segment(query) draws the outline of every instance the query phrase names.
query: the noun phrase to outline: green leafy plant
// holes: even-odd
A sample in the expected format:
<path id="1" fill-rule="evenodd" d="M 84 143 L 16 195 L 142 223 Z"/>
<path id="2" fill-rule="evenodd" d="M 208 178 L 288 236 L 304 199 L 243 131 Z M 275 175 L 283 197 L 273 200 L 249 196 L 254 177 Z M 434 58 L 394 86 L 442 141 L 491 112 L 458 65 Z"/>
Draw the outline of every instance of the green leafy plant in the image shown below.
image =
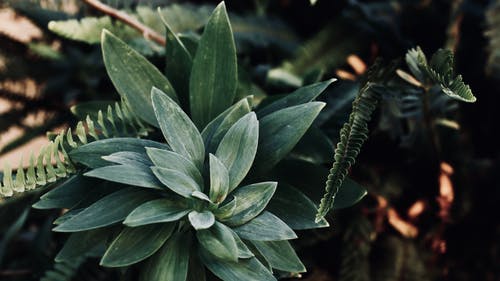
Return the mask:
<path id="1" fill-rule="evenodd" d="M 316 206 L 308 197 L 294 187 L 268 179 L 268 172 L 290 152 L 306 132 L 325 104 L 314 100 L 334 79 L 301 88 L 291 94 L 253 110 L 252 95 L 235 102 L 238 81 L 235 43 L 223 2 L 212 12 L 194 54 L 191 54 L 167 24 L 167 53 L 172 55 L 170 67 L 166 77 L 141 55 L 109 31 L 102 32 L 102 51 L 106 69 L 123 102 L 113 108 L 109 105 L 107 112 L 83 106 L 75 108 L 76 113 L 88 112 L 86 120 L 78 124 L 74 138 L 72 129 L 55 136 L 53 142 L 37 156 L 33 155 L 30 166 L 25 170 L 20 167 L 15 175 L 6 167 L 1 195 L 8 196 L 54 182 L 59 185 L 42 196 L 33 206 L 40 209 L 67 208 L 67 212 L 56 220 L 54 231 L 72 233 L 55 261 L 70 264 L 78 257 L 101 257 L 101 265 L 108 267 L 128 267 L 130 272 L 138 272 L 140 280 L 205 280 L 205 267 L 221 280 L 275 280 L 279 272 L 299 273 L 306 270 L 288 240 L 298 238 L 292 229 L 309 229 L 329 226 L 325 220 L 314 221 Z M 160 129 L 164 139 L 145 140 L 133 137 L 144 136 L 155 127 Z M 180 78 L 169 81 L 168 73 L 178 73 Z M 68 181 L 58 182 L 59 178 L 69 177 Z M 273 197 L 277 188 L 283 189 Z"/>

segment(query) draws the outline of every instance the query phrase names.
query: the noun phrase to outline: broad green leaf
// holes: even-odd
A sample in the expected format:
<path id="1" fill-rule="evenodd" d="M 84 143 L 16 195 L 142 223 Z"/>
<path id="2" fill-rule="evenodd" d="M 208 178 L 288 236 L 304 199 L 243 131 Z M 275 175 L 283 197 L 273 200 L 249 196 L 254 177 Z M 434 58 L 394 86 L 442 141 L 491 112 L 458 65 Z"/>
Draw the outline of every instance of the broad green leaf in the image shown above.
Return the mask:
<path id="1" fill-rule="evenodd" d="M 276 111 L 264 117 L 260 120 L 260 126 L 259 131 L 260 135 L 257 154 L 255 161 L 257 172 L 263 173 L 271 168 L 290 152 L 311 125 L 325 104 L 322 102 L 310 102 L 303 104 L 290 107 Z"/>
<path id="2" fill-rule="evenodd" d="M 346 178 L 343 183 L 336 195 L 334 201 L 333 210 L 338 209 L 350 207 L 359 202 L 367 193 L 366 189 L 362 187 L 362 186 L 351 179 L 350 178 Z"/>
<path id="3" fill-rule="evenodd" d="M 235 232 L 231 230 L 231 232 L 234 238 L 238 248 L 238 257 L 241 258 L 250 258 L 254 256 L 254 255 L 250 249 L 248 247 Z"/>
<path id="4" fill-rule="evenodd" d="M 158 199 L 147 202 L 137 207 L 128 215 L 123 223 L 128 226 L 134 227 L 143 225 L 166 222 L 171 222 L 179 220 L 190 212 L 190 210 L 186 201 L 172 198 L 161 198 L 163 199 Z"/>
<path id="5" fill-rule="evenodd" d="M 189 176 L 201 187 L 203 187 L 203 179 L 201 174 L 197 167 L 187 158 L 178 153 L 171 151 L 163 149 L 151 148 L 147 147 L 146 150 L 147 154 L 155 166 L 162 168 L 171 169 L 185 174 Z"/>
<path id="6" fill-rule="evenodd" d="M 165 50 L 166 64 L 165 73 L 168 78 L 176 90 L 181 104 L 183 108 L 189 108 L 189 81 L 192 65 L 192 57 L 191 55 L 182 42 L 173 31 L 168 22 L 163 16 L 159 9 L 160 17 L 166 28 L 166 45 Z"/>
<path id="7" fill-rule="evenodd" d="M 63 248 L 59 252 L 55 258 L 55 262 L 71 262 L 75 259 L 80 258 L 89 254 L 97 251 L 104 250 L 104 242 L 113 234 L 113 230 L 109 228 L 101 228 L 97 229 L 78 232 L 71 234 L 64 244 Z"/>
<path id="8" fill-rule="evenodd" d="M 204 193 L 199 191 L 195 191 L 190 195 L 194 198 L 201 199 L 199 200 L 205 201 L 211 203 L 212 203 L 212 202 L 208 196 Z"/>
<path id="9" fill-rule="evenodd" d="M 193 210 L 188 214 L 188 218 L 191 224 L 196 230 L 200 230 L 207 229 L 213 226 L 215 222 L 215 217 L 212 212 L 208 211 L 208 210 L 200 212 Z"/>
<path id="10" fill-rule="evenodd" d="M 242 259 L 237 262 L 223 261 L 214 257 L 208 252 L 201 249 L 200 254 L 201 258 L 206 267 L 215 275 L 224 281 L 246 280 L 259 281 L 276 281 L 276 279 L 268 269 L 259 262 L 256 258 Z"/>
<path id="11" fill-rule="evenodd" d="M 217 219 L 222 221 L 227 219 L 232 216 L 236 209 L 238 203 L 238 199 L 237 198 L 233 196 L 233 199 L 222 206 L 214 210 L 214 214 L 217 218 Z"/>
<path id="12" fill-rule="evenodd" d="M 240 119 L 229 129 L 220 143 L 215 154 L 220 161 L 222 162 L 229 172 L 229 191 L 233 191 L 243 179 L 251 168 L 257 149 L 259 134 L 259 123 L 254 112 L 250 112 Z"/>
<path id="13" fill-rule="evenodd" d="M 189 159 L 201 170 L 203 166 L 205 151 L 202 137 L 196 127 L 186 114 L 173 100 L 156 88 L 152 88 L 151 95 L 153 102 L 154 111 L 158 120 L 158 123 L 162 131 L 165 138 L 173 150 Z"/>
<path id="14" fill-rule="evenodd" d="M 215 156 L 213 154 L 209 154 L 210 183 L 210 187 L 209 196 L 210 200 L 215 203 L 220 203 L 224 201 L 228 193 L 229 189 L 229 174 L 226 168 L 222 162 Z"/>
<path id="15" fill-rule="evenodd" d="M 161 249 L 154 254 L 142 268 L 140 280 L 145 281 L 161 280 L 182 281 L 186 280 L 187 276 L 189 260 L 190 246 L 192 239 L 191 235 L 186 235 L 186 233 L 176 233 L 165 243 Z"/>
<path id="16" fill-rule="evenodd" d="M 258 216 L 249 222 L 243 225 L 233 228 L 233 229 L 241 238 L 249 240 L 262 241 L 270 241 L 285 240 L 294 239 L 298 237 L 289 226 L 288 226 L 281 220 L 270 212 L 264 211 Z"/>
<path id="17" fill-rule="evenodd" d="M 169 189 L 178 194 L 184 197 L 189 198 L 193 192 L 197 191 L 201 191 L 201 187 L 196 183 L 196 181 L 189 176 L 181 172 L 175 170 L 162 168 L 158 167 L 151 167 L 151 170 L 160 182 L 164 184 Z"/>
<path id="18" fill-rule="evenodd" d="M 132 152 L 145 153 L 145 147 L 152 147 L 161 149 L 170 150 L 168 145 L 153 141 L 134 138 L 112 138 L 110 139 L 99 140 L 81 146 L 71 150 L 69 153 L 70 159 L 74 162 L 80 163 L 91 168 L 96 168 L 110 165 L 109 162 L 100 157 L 123 151 L 128 151 Z"/>
<path id="19" fill-rule="evenodd" d="M 329 226 L 328 222 L 324 219 L 318 223 L 315 223 L 315 218 L 317 211 L 316 205 L 305 195 L 297 189 L 285 183 L 280 183 L 279 187 L 268 205 L 267 210 L 275 214 L 285 222 L 289 226 L 293 229 L 301 230 L 325 227 Z"/>
<path id="20" fill-rule="evenodd" d="M 242 117 L 251 111 L 251 108 L 249 102 L 249 97 L 245 97 L 247 98 L 242 99 L 226 110 L 210 122 L 203 130 L 201 134 L 204 141 L 207 153 L 214 153 L 219 145 L 220 142 L 228 130 L 232 126 Z"/>
<path id="21" fill-rule="evenodd" d="M 189 260 L 188 275 L 186 281 L 206 281 L 206 271 L 204 266 L 197 252 L 197 244 L 195 247 L 191 247 Z"/>
<path id="22" fill-rule="evenodd" d="M 158 125 L 153 108 L 150 93 L 152 88 L 155 87 L 166 93 L 169 97 L 176 101 L 178 100 L 174 89 L 167 78 L 152 64 L 145 58 L 136 51 L 130 47 L 124 42 L 105 29 L 102 34 L 102 46 L 103 58 L 107 72 L 116 89 L 121 96 L 126 99 L 134 113 L 145 121 L 154 126 Z"/>
<path id="23" fill-rule="evenodd" d="M 196 232 L 196 234 L 198 241 L 203 248 L 208 251 L 214 256 L 223 260 L 238 262 L 238 247 L 231 230 L 223 224 L 216 221 L 213 226 L 207 229 L 203 229 Z"/>
<path id="24" fill-rule="evenodd" d="M 149 167 L 142 165 L 112 165 L 95 169 L 88 172 L 84 174 L 86 176 L 105 180 L 129 185 L 142 187 L 149 188 L 162 189 L 163 187 L 162 183 L 156 178 Z"/>
<path id="25" fill-rule="evenodd" d="M 106 196 L 53 229 L 54 231 L 63 232 L 74 232 L 94 229 L 114 224 L 119 222 L 126 218 L 129 213 L 141 204 L 154 198 L 153 194 L 143 189 L 133 188 L 126 188 Z"/>
<path id="26" fill-rule="evenodd" d="M 332 155 L 334 155 L 334 150 L 335 146 L 327 135 L 323 131 L 316 127 L 317 126 L 311 125 L 304 135 L 290 153 L 291 157 L 300 159 L 317 164 L 325 164 L 331 162 Z"/>
<path id="27" fill-rule="evenodd" d="M 330 85 L 338 79 L 333 78 L 326 81 L 320 82 L 310 85 L 302 87 L 280 99 L 258 110 L 257 111 L 257 115 L 261 118 L 269 114 L 288 107 L 299 105 L 310 102 L 318 96 Z"/>
<path id="28" fill-rule="evenodd" d="M 306 272 L 306 268 L 302 263 L 292 247 L 288 241 L 282 241 L 252 241 L 253 244 L 269 263 L 271 267 L 282 271 L 289 272 L 297 273 L 302 272 Z"/>
<path id="29" fill-rule="evenodd" d="M 235 95 L 237 84 L 237 73 L 236 52 L 234 40 L 224 2 L 221 2 L 216 8 L 209 19 L 199 43 L 196 54 L 193 60 L 189 87 L 191 112 L 194 122 L 199 128 L 202 128 L 218 115 L 232 105 Z"/>
<path id="30" fill-rule="evenodd" d="M 117 152 L 107 156 L 105 156 L 101 157 L 105 160 L 116 164 L 129 165 L 136 166 L 134 165 L 150 167 L 153 164 L 145 153 L 132 152 L 128 151 L 120 151 L 122 152 Z"/>
<path id="31" fill-rule="evenodd" d="M 112 243 L 108 247 L 100 262 L 100 265 L 108 267 L 121 267 L 131 265 L 141 261 L 154 254 L 165 242 L 171 235 L 176 225 L 172 223 L 170 224 L 157 224 L 138 227 L 125 227 Z"/>
<path id="32" fill-rule="evenodd" d="M 222 220 L 229 225 L 242 225 L 254 218 L 262 212 L 267 205 L 276 190 L 277 182 L 263 182 L 237 188 L 232 194 L 234 196 L 239 199 L 236 202 L 236 206 L 232 214 L 229 218 Z"/>

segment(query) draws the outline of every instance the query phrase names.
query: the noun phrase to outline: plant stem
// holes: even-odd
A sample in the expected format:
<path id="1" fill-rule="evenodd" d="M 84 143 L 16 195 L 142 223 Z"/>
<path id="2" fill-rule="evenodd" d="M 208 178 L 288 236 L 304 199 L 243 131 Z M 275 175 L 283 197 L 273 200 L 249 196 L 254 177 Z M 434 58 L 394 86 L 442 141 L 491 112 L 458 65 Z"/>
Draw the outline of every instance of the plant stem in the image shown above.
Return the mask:
<path id="1" fill-rule="evenodd" d="M 424 86 L 423 100 L 422 98 L 423 108 L 424 122 L 426 127 L 432 148 L 437 161 L 438 166 L 440 164 L 441 154 L 439 136 L 434 125 L 430 108 L 429 93 L 429 88 Z"/>
<path id="2" fill-rule="evenodd" d="M 135 29 L 139 31 L 147 39 L 149 39 L 163 46 L 167 45 L 164 37 L 155 31 L 124 12 L 118 10 L 103 3 L 98 0 L 83 0 L 84 2 L 98 10 L 108 15 L 121 21 Z"/>

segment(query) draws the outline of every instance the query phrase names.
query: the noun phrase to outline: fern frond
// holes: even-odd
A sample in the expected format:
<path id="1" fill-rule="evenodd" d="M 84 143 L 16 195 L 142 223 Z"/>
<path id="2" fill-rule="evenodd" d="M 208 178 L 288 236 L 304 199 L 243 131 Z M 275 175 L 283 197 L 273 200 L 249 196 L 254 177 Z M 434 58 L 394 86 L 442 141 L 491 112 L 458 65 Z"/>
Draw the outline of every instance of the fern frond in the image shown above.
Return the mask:
<path id="1" fill-rule="evenodd" d="M 125 102 L 120 103 L 115 103 L 114 107 L 108 106 L 106 114 L 99 110 L 96 118 L 93 118 L 88 115 L 85 121 L 80 121 L 74 130 L 69 129 L 57 135 L 45 146 L 41 148 L 38 154 L 31 153 L 28 168 L 22 168 L 22 160 L 14 176 L 10 165 L 6 162 L 4 170 L 3 181 L 0 185 L 0 195 L 4 197 L 9 197 L 17 193 L 21 193 L 35 188 L 39 186 L 44 186 L 66 177 L 76 172 L 76 169 L 69 157 L 67 151 L 73 149 L 89 142 L 105 138 L 132 136 L 137 137 L 147 135 L 148 129 L 139 119 L 136 115 L 132 113 Z"/>
<path id="2" fill-rule="evenodd" d="M 344 124 L 340 132 L 340 141 L 337 145 L 334 156 L 334 163 L 329 173 L 326 183 L 325 194 L 321 201 L 316 218 L 316 222 L 321 221 L 331 208 L 333 208 L 335 197 L 345 178 L 348 172 L 350 167 L 354 164 L 356 156 L 359 154 L 361 147 L 368 136 L 368 123 L 375 108 L 381 96 L 374 88 L 375 84 L 371 82 L 367 82 L 361 90 L 353 103 L 352 110 L 348 122 Z"/>

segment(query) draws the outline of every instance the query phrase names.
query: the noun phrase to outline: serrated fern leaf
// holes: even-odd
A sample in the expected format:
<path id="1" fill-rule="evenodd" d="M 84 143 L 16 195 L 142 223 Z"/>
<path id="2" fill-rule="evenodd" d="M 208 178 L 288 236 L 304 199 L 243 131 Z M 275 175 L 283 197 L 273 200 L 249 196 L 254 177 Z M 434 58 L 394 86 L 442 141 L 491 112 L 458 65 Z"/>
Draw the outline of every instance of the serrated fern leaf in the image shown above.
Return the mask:
<path id="1" fill-rule="evenodd" d="M 324 197 L 321 200 L 316 219 L 317 223 L 333 208 L 335 197 L 347 174 L 351 166 L 354 164 L 356 156 L 359 154 L 361 147 L 368 136 L 368 123 L 374 110 L 380 98 L 380 94 L 372 88 L 375 84 L 368 82 L 360 91 L 353 103 L 352 110 L 348 122 L 344 124 L 340 132 L 340 141 L 337 145 L 334 156 L 334 163 L 327 178 Z"/>
<path id="2" fill-rule="evenodd" d="M 80 121 L 74 130 L 69 129 L 54 136 L 52 140 L 45 146 L 41 148 L 38 154 L 30 153 L 28 168 L 24 168 L 21 161 L 15 175 L 7 162 L 4 167 L 3 181 L 0 184 L 0 195 L 4 197 L 9 197 L 17 193 L 21 193 L 35 188 L 39 186 L 44 186 L 61 178 L 64 178 L 76 172 L 76 169 L 68 156 L 67 151 L 75 148 L 92 141 L 104 138 L 131 136 L 142 136 L 147 135 L 148 128 L 131 112 L 125 102 L 120 103 L 116 103 L 114 107 L 108 106 L 106 114 L 100 109 L 97 114 L 97 118 L 91 118 L 88 114 L 85 121 Z"/>

